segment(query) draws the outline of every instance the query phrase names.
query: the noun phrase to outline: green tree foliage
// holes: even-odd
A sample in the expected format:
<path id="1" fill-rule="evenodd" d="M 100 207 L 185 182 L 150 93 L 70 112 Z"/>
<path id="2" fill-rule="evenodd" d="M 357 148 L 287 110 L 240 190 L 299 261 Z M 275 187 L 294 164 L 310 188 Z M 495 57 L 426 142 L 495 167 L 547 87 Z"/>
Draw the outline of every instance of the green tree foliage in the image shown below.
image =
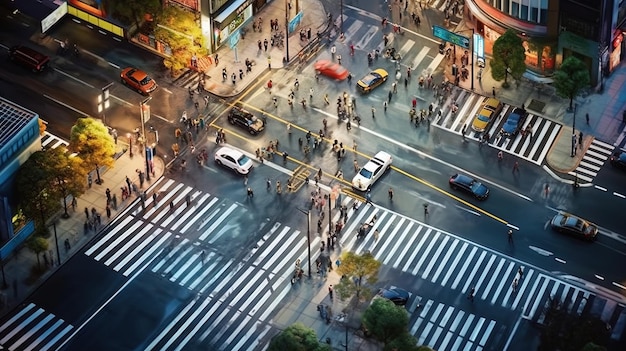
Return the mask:
<path id="1" fill-rule="evenodd" d="M 589 70 L 583 62 L 574 56 L 570 56 L 563 61 L 560 68 L 555 73 L 553 78 L 554 80 L 554 85 L 557 95 L 563 98 L 568 98 L 570 101 L 569 107 L 572 108 L 573 100 L 575 96 L 577 96 L 582 89 L 590 85 L 590 79 Z"/>
<path id="2" fill-rule="evenodd" d="M 46 164 L 47 162 L 52 178 L 52 182 L 51 187 L 57 195 L 63 199 L 64 215 L 68 215 L 67 206 L 68 208 L 67 197 L 70 195 L 77 197 L 85 191 L 87 171 L 81 158 L 72 156 L 64 146 L 52 149 L 48 149 L 44 152 L 47 156 Z"/>
<path id="3" fill-rule="evenodd" d="M 170 56 L 164 60 L 164 64 L 174 76 L 185 68 L 189 66 L 191 58 L 194 53 L 199 56 L 206 55 L 207 51 L 204 46 L 205 40 L 202 34 L 201 29 L 197 22 L 194 14 L 190 12 L 175 6 L 167 6 L 157 19 L 158 24 L 154 32 L 156 39 L 168 45 L 172 51 Z"/>
<path id="4" fill-rule="evenodd" d="M 503 86 L 508 87 L 508 75 L 510 74 L 514 79 L 519 80 L 522 76 L 526 69 L 525 62 L 525 49 L 520 38 L 516 34 L 514 31 L 509 29 L 494 42 L 493 49 L 493 57 L 490 62 L 491 72 L 493 78 L 497 81 L 504 80 Z"/>
<path id="5" fill-rule="evenodd" d="M 114 158 L 115 148 L 114 141 L 107 129 L 100 120 L 89 117 L 79 118 L 71 130 L 70 139 L 70 150 L 76 152 L 81 159 L 87 170 L 96 169 L 98 182 L 100 178 L 99 167 L 103 166 L 110 167 L 114 166 Z"/>
<path id="6" fill-rule="evenodd" d="M 433 350 L 426 346 L 417 346 L 417 339 L 413 336 L 408 333 L 406 330 L 403 334 L 395 338 L 385 345 L 384 351 L 431 351 Z"/>
<path id="7" fill-rule="evenodd" d="M 25 216 L 36 221 L 37 227 L 45 227 L 46 218 L 61 208 L 61 196 L 50 187 L 54 180 L 54 175 L 50 167 L 49 160 L 49 153 L 45 151 L 38 151 L 33 153 L 17 172 L 14 185 L 17 197 L 20 201 L 20 206 Z"/>
<path id="8" fill-rule="evenodd" d="M 345 299 L 355 295 L 357 303 L 362 298 L 367 299 L 371 296 L 371 292 L 368 286 L 376 283 L 381 262 L 377 261 L 371 253 L 367 252 L 360 255 L 352 252 L 344 252 L 341 257 L 341 263 L 336 270 L 343 278 L 339 283 L 335 285 L 335 291 L 339 293 L 340 298 Z"/>
<path id="9" fill-rule="evenodd" d="M 126 24 L 134 23 L 139 29 L 146 13 L 152 15 L 158 12 L 161 6 L 159 0 L 125 0 L 123 1 L 114 1 L 110 2 L 113 16 Z"/>
<path id="10" fill-rule="evenodd" d="M 591 343 L 587 343 L 581 350 L 582 351 L 606 351 L 607 349 L 605 347 L 594 344 L 596 343 L 589 342 Z"/>
<path id="11" fill-rule="evenodd" d="M 47 251 L 49 247 L 49 243 L 48 242 L 45 238 L 38 236 L 32 236 L 26 243 L 27 248 L 36 254 L 37 260 L 37 266 L 40 267 L 40 254 L 43 252 Z"/>
<path id="12" fill-rule="evenodd" d="M 408 314 L 404 308 L 396 305 L 392 302 L 386 299 L 380 298 L 376 298 L 363 314 L 362 322 L 366 329 L 378 340 L 386 344 L 396 338 L 400 337 L 406 332 L 409 320 Z"/>
<path id="13" fill-rule="evenodd" d="M 284 330 L 272 339 L 267 351 L 330 351 L 331 349 L 330 345 L 320 343 L 315 331 L 307 327 L 300 323 L 295 323 Z"/>
<path id="14" fill-rule="evenodd" d="M 580 316 L 574 313 L 568 312 L 568 306 L 561 303 L 559 299 L 551 298 L 548 303 L 543 312 L 545 316 L 543 328 L 541 331 L 539 351 L 560 350 L 580 350 L 591 343 L 598 345 L 606 345 L 609 339 L 610 333 L 603 321 L 596 317 L 590 316 Z"/>

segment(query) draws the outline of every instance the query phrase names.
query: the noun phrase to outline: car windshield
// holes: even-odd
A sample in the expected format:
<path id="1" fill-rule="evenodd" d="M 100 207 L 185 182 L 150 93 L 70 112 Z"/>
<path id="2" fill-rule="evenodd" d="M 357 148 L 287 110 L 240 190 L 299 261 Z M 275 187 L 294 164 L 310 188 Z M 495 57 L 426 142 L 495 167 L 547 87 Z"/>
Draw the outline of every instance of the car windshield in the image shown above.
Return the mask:
<path id="1" fill-rule="evenodd" d="M 146 85 L 150 83 L 152 79 L 149 77 L 145 77 L 144 79 L 140 81 L 141 86 L 142 85 Z"/>
<path id="2" fill-rule="evenodd" d="M 363 83 L 366 83 L 364 84 L 369 85 L 373 83 L 378 77 L 372 73 L 370 74 L 369 74 L 362 79 Z"/>
<path id="3" fill-rule="evenodd" d="M 372 172 L 364 168 L 363 167 L 359 173 L 363 178 L 367 179 L 371 179 L 373 174 Z"/>
<path id="4" fill-rule="evenodd" d="M 246 155 L 242 155 L 237 159 L 237 163 L 241 166 L 245 165 L 248 161 L 249 163 L 249 159 Z"/>
<path id="5" fill-rule="evenodd" d="M 485 122 L 489 122 L 489 116 L 483 115 L 482 113 L 478 115 L 478 120 Z"/>
<path id="6" fill-rule="evenodd" d="M 476 193 L 478 192 L 482 185 L 482 184 L 474 180 L 470 183 L 470 187 L 473 192 Z"/>

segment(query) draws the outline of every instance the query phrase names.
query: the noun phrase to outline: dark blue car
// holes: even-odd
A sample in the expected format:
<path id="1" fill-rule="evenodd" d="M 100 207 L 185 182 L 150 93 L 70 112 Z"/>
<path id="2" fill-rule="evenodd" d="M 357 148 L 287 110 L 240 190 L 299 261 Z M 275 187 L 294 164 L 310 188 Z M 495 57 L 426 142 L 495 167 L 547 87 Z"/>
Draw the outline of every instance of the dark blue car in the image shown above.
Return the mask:
<path id="1" fill-rule="evenodd" d="M 515 108 L 509 115 L 502 128 L 501 131 L 502 136 L 507 137 L 512 137 L 516 136 L 519 132 L 525 120 L 527 115 L 525 110 L 521 108 Z"/>

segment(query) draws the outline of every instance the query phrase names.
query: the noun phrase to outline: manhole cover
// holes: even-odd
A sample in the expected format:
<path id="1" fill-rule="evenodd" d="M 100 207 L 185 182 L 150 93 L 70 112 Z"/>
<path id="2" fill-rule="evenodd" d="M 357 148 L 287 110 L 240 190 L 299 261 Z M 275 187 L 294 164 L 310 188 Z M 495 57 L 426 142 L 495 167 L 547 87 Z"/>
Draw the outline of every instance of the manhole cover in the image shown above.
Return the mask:
<path id="1" fill-rule="evenodd" d="M 530 110 L 542 112 L 546 104 L 543 102 L 538 100 L 532 99 L 530 103 L 527 107 Z"/>

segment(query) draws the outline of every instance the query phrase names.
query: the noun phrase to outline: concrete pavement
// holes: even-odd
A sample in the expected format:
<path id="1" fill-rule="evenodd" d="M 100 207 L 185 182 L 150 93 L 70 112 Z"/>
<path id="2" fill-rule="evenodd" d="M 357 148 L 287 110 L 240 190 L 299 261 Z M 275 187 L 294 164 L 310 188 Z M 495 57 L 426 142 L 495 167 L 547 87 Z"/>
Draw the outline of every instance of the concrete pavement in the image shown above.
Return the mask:
<path id="1" fill-rule="evenodd" d="M 133 202 L 138 200 L 138 193 L 134 193 L 127 199 L 122 201 L 121 194 L 121 188 L 127 186 L 126 177 L 134 184 L 140 187 L 139 174 L 135 171 L 140 170 L 145 171 L 145 160 L 137 146 L 133 145 L 133 158 L 129 155 L 128 144 L 120 137 L 115 151 L 120 155 L 116 160 L 114 167 L 100 172 L 103 181 L 101 185 L 96 184 L 96 174 L 92 171 L 93 184 L 86 192 L 77 199 L 77 205 L 75 209 L 69 208 L 69 218 L 62 218 L 63 210 L 59 211 L 57 218 L 48 223 L 51 234 L 47 239 L 49 244 L 49 251 L 40 255 L 42 269 L 40 274 L 36 268 L 38 260 L 35 254 L 23 246 L 10 257 L 4 260 L 3 272 L 8 286 L 2 288 L 0 302 L 0 314 L 4 315 L 23 301 L 60 268 L 55 240 L 53 231 L 56 230 L 62 264 L 78 252 L 105 229 L 107 224 L 115 219 L 116 214 L 122 211 Z M 149 181 L 145 181 L 139 192 L 146 189 L 163 175 L 165 166 L 161 158 L 155 157 L 153 167 L 154 173 Z M 89 209 L 91 219 L 91 210 L 95 208 L 101 219 L 101 224 L 95 229 L 85 230 L 86 218 L 84 208 Z M 111 205 L 111 218 L 107 217 L 106 209 L 107 205 L 106 189 L 110 189 L 117 198 L 117 210 Z M 67 239 L 69 246 L 65 245 Z"/>

